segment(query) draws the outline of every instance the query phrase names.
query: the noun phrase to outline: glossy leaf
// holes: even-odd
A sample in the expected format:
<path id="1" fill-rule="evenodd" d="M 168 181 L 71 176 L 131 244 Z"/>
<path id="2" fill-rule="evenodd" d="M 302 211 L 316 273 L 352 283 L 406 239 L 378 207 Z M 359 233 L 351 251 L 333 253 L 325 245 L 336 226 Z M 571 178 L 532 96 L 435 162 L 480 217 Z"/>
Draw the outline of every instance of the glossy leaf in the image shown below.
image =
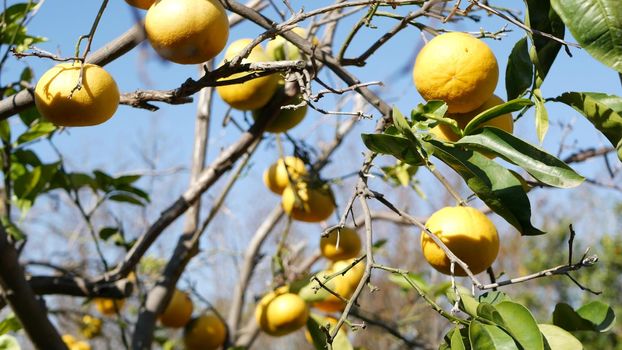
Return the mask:
<path id="1" fill-rule="evenodd" d="M 400 136 L 385 134 L 361 134 L 362 139 L 366 147 L 374 152 L 387 155 L 391 155 L 404 162 L 413 165 L 423 165 L 423 160 L 421 156 L 414 148 L 410 140 L 404 137 Z"/>
<path id="2" fill-rule="evenodd" d="M 25 132 L 19 136 L 16 142 L 19 146 L 24 143 L 33 141 L 42 137 L 48 136 L 49 135 L 56 130 L 56 126 L 49 122 L 45 122 L 41 121 L 41 122 L 35 124 L 31 127 Z"/>
<path id="3" fill-rule="evenodd" d="M 610 306 L 599 301 L 593 301 L 589 303 L 582 306 L 576 310 L 578 315 L 579 315 L 584 319 L 589 321 L 593 325 L 595 330 L 601 332 L 605 332 L 611 329 L 615 323 L 616 318 L 615 314 L 613 310 Z"/>
<path id="4" fill-rule="evenodd" d="M 565 32 L 564 24 L 557 13 L 551 7 L 549 0 L 525 0 L 527 7 L 525 19 L 525 24 L 531 28 L 541 32 L 550 34 L 563 40 Z M 561 44 L 544 36 L 527 34 L 532 38 L 534 52 L 530 56 L 536 67 L 536 78 L 535 87 L 539 88 L 551 67 L 561 47 Z"/>
<path id="5" fill-rule="evenodd" d="M 566 92 L 554 100 L 568 105 L 576 110 L 586 117 L 599 131 L 601 131 L 618 151 L 618 158 L 622 159 L 622 121 L 622 98 L 601 93 L 585 92 Z"/>
<path id="6" fill-rule="evenodd" d="M 538 180 L 549 185 L 562 188 L 571 188 L 579 185 L 585 180 L 565 163 L 541 149 L 530 144 L 498 128 L 485 127 L 482 132 L 464 137 L 457 142 L 463 144 L 467 147 L 484 151 L 492 151 L 512 163 L 521 167 Z"/>
<path id="7" fill-rule="evenodd" d="M 484 324 L 477 321 L 472 321 L 469 326 L 469 337 L 471 348 L 479 350 L 519 350 L 519 348 L 511 336 L 496 326 Z"/>
<path id="8" fill-rule="evenodd" d="M 515 99 L 493 107 L 487 110 L 482 112 L 476 116 L 465 126 L 464 130 L 464 134 L 467 135 L 474 133 L 479 126 L 487 121 L 504 114 L 514 112 L 522 109 L 533 104 L 532 100 L 526 99 Z"/>
<path id="9" fill-rule="evenodd" d="M 10 126 L 8 120 L 5 119 L 0 121 L 0 138 L 3 142 L 7 143 L 10 142 L 11 134 Z"/>
<path id="10" fill-rule="evenodd" d="M 535 112 L 536 132 L 539 142 L 542 143 L 548 130 L 549 124 L 548 112 L 547 111 L 541 93 L 540 89 L 534 89 Z"/>
<path id="11" fill-rule="evenodd" d="M 579 340 L 575 338 L 572 334 L 554 325 L 546 324 L 538 324 L 539 329 L 544 337 L 545 349 L 550 350 L 583 350 L 583 346 Z"/>
<path id="12" fill-rule="evenodd" d="M 519 180 L 504 167 L 477 152 L 459 148 L 458 145 L 451 145 L 435 140 L 428 141 L 434 148 L 434 155 L 440 159 L 461 175 L 470 189 L 495 212 L 502 217 L 524 235 L 537 235 L 545 233 L 531 225 L 531 212 L 529 200 L 523 189 Z"/>
<path id="13" fill-rule="evenodd" d="M 591 56 L 619 72 L 622 72 L 622 47 L 620 43 L 622 39 L 622 7 L 619 0 L 551 0 L 551 5 L 559 15 L 577 41 Z"/>
<path id="14" fill-rule="evenodd" d="M 535 320 L 528 309 L 524 305 L 509 301 L 504 301 L 494 306 L 503 319 L 505 324 L 505 328 L 512 336 L 524 349 L 537 350 L 543 350 L 544 346 L 541 333 Z"/>
<path id="15" fill-rule="evenodd" d="M 468 334 L 463 334 L 460 329 L 458 327 L 454 328 L 454 329 L 450 339 L 451 343 L 451 350 L 465 350 L 469 349 L 468 338 Z M 466 333 L 467 329 L 463 329 L 464 333 Z M 467 337 L 464 336 L 466 335 Z"/>
<path id="16" fill-rule="evenodd" d="M 495 305 L 501 302 L 506 301 L 511 301 L 510 297 L 506 294 L 502 292 L 498 291 L 489 291 L 479 296 L 479 302 L 483 302 Z"/>
<path id="17" fill-rule="evenodd" d="M 507 93 L 507 99 L 508 101 L 522 96 L 532 85 L 533 75 L 533 65 L 529 57 L 527 37 L 523 37 L 515 44 L 510 54 L 506 68 L 505 84 Z"/>

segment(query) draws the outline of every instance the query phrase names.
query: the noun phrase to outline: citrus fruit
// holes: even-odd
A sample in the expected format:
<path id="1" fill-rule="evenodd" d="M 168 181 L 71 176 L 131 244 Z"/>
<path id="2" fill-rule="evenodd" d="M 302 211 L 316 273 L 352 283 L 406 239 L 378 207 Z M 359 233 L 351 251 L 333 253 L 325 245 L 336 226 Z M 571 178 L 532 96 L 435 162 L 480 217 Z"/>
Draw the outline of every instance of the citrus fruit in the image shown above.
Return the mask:
<path id="1" fill-rule="evenodd" d="M 325 237 L 321 237 L 320 242 L 320 249 L 322 256 L 330 260 L 334 261 L 348 259 L 356 257 L 358 255 L 361 248 L 361 241 L 357 232 L 349 227 L 344 227 L 342 228 L 336 228 L 330 231 Z"/>
<path id="2" fill-rule="evenodd" d="M 81 88 L 75 89 L 79 82 L 81 64 L 61 63 L 45 72 L 36 85 L 34 97 L 36 106 L 41 115 L 53 123 L 60 126 L 88 126 L 100 124 L 111 118 L 117 109 L 120 97 L 117 85 L 113 78 L 101 67 L 91 64 L 84 64 Z"/>
<path id="3" fill-rule="evenodd" d="M 91 339 L 101 334 L 102 320 L 98 318 L 88 315 L 84 315 L 80 327 L 80 331 L 83 336 L 88 339 Z"/>
<path id="4" fill-rule="evenodd" d="M 281 36 L 280 35 L 275 38 L 267 43 L 266 48 L 266 52 L 271 59 L 276 61 L 283 60 L 300 60 L 302 56 L 300 51 L 295 45 L 291 43 Z M 296 27 L 290 30 L 306 40 L 309 36 L 307 32 L 304 28 Z M 319 45 L 319 40 L 314 36 L 312 36 L 311 40 L 314 45 Z"/>
<path id="5" fill-rule="evenodd" d="M 504 103 L 502 99 L 495 95 L 492 95 L 483 105 L 474 110 L 474 111 L 462 114 L 449 114 L 445 116 L 456 120 L 460 128 L 464 129 L 469 122 L 480 113 L 491 108 Z M 513 118 L 511 113 L 506 113 L 485 122 L 479 125 L 478 129 L 486 126 L 499 128 L 509 133 L 513 133 Z M 439 124 L 429 131 L 442 140 L 455 142 L 459 140 L 460 136 L 453 132 L 449 126 L 445 124 Z"/>
<path id="6" fill-rule="evenodd" d="M 226 45 L 229 33 L 229 22 L 224 8 L 218 0 L 159 0 L 152 5 L 147 12 L 145 19 L 145 29 L 147 37 L 155 51 L 164 58 L 175 63 L 186 64 L 198 64 L 208 61 L 220 53 Z"/>
<path id="7" fill-rule="evenodd" d="M 61 337 L 63 341 L 67 346 L 69 350 L 91 350 L 91 348 L 89 344 L 83 341 L 79 341 L 73 337 L 74 336 L 67 334 L 65 334 Z"/>
<path id="8" fill-rule="evenodd" d="M 496 259 L 499 249 L 499 240 L 497 231 L 494 225 L 488 217 L 478 210 L 470 207 L 445 207 L 432 214 L 426 222 L 426 228 L 435 235 L 460 259 L 467 264 L 472 273 L 477 274 L 487 269 Z M 421 237 L 421 246 L 425 258 L 432 267 L 444 274 L 450 274 L 450 261 L 443 250 L 423 231 Z M 455 269 L 455 276 L 466 276 L 465 271 L 456 264 Z"/>
<path id="9" fill-rule="evenodd" d="M 125 299 L 119 299 L 99 298 L 95 298 L 94 301 L 96 308 L 101 314 L 109 316 L 114 315 L 118 312 L 120 312 L 123 307 L 125 303 Z"/>
<path id="10" fill-rule="evenodd" d="M 426 44 L 421 50 L 417 56 L 413 71 L 413 78 L 416 88 L 425 100 L 441 100 L 447 103 L 449 113 L 464 113 L 472 111 L 486 102 L 494 92 L 498 79 L 498 66 L 494 54 L 484 42 L 466 33 L 454 32 L 439 35 Z"/>
<path id="11" fill-rule="evenodd" d="M 286 187 L 282 193 L 282 206 L 285 211 L 292 219 L 307 222 L 320 222 L 325 220 L 334 212 L 335 206 L 332 192 L 327 185 L 319 187 L 313 187 L 306 182 L 302 181 L 298 181 L 295 185 L 291 184 Z"/>
<path id="12" fill-rule="evenodd" d="M 193 309 L 193 304 L 188 294 L 182 291 L 175 289 L 170 301 L 165 310 L 158 317 L 162 326 L 173 328 L 179 328 L 184 326 L 187 324 L 191 317 Z"/>
<path id="13" fill-rule="evenodd" d="M 150 6 L 156 1 L 154 0 L 125 0 L 126 2 L 127 3 L 132 6 L 135 7 L 146 10 L 150 8 Z"/>
<path id="14" fill-rule="evenodd" d="M 292 105 L 299 105 L 303 100 L 300 94 L 293 96 L 283 98 L 284 94 L 280 93 L 276 93 L 272 96 L 283 100 L 279 102 L 278 107 L 272 108 L 267 108 L 267 106 L 272 107 L 272 103 L 267 103 L 267 105 L 262 108 L 254 110 L 252 114 L 254 119 L 261 117 L 268 113 L 273 113 L 277 114 L 266 127 L 264 131 L 275 133 L 285 132 L 291 129 L 300 123 L 304 118 L 307 112 L 308 108 L 306 104 L 294 109 L 281 109 L 280 107 Z M 279 89 L 283 91 L 283 84 L 279 84 Z"/>
<path id="15" fill-rule="evenodd" d="M 210 314 L 203 314 L 200 316 L 191 320 L 185 327 L 183 341 L 184 339 L 185 349 L 190 350 L 209 350 L 218 349 L 226 341 L 226 327 L 220 318 L 214 314 L 208 313 Z"/>
<path id="16" fill-rule="evenodd" d="M 282 158 L 274 163 L 267 169 L 263 172 L 263 180 L 266 187 L 275 193 L 280 195 L 290 182 L 290 177 L 294 182 L 307 174 L 305 165 L 302 159 L 292 156 L 287 156 L 284 161 Z"/>
<path id="17" fill-rule="evenodd" d="M 286 289 L 278 289 L 277 291 L 269 293 L 261 299 L 255 310 L 255 318 L 261 329 L 268 334 L 274 336 L 282 336 L 298 330 L 305 325 L 309 314 L 309 308 L 305 301 L 298 295 L 293 293 L 289 293 Z"/>
<path id="18" fill-rule="evenodd" d="M 233 108 L 241 110 L 252 110 L 260 108 L 267 104 L 276 91 L 278 87 L 280 76 L 276 73 L 265 76 L 249 80 L 242 83 L 217 86 L 216 89 L 221 98 Z M 240 39 L 231 43 L 225 52 L 224 60 L 229 60 L 233 58 L 249 44 L 253 41 L 250 39 Z M 241 63 L 253 63 L 271 61 L 260 46 L 255 46 L 247 57 Z M 218 81 L 223 81 L 240 78 L 250 74 L 246 72 L 240 72 Z"/>
<path id="19" fill-rule="evenodd" d="M 327 282 L 326 286 L 339 295 L 344 298 L 347 299 L 351 297 L 363 276 L 365 268 L 363 263 L 359 262 L 353 267 L 348 270 L 345 274 L 336 276 Z M 313 307 L 326 312 L 333 312 L 342 311 L 346 306 L 345 302 L 331 293 L 324 299 L 325 300 L 314 302 Z M 324 284 L 324 278 L 330 275 L 341 271 L 352 264 L 354 259 L 335 261 L 328 269 L 319 273 L 318 277 Z M 320 287 L 316 280 L 312 283 L 318 284 L 317 287 Z"/>

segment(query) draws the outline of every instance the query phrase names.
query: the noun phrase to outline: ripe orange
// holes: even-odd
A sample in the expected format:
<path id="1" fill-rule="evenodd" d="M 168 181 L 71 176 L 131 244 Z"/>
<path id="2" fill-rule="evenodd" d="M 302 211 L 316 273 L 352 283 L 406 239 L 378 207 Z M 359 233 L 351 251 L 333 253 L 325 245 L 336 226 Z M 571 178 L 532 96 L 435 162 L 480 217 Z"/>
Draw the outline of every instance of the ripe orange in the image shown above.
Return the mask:
<path id="1" fill-rule="evenodd" d="M 91 349 L 90 345 L 86 342 L 82 341 L 78 341 L 74 336 L 67 334 L 65 334 L 61 337 L 63 341 L 67 346 L 69 350 L 91 350 Z"/>
<path id="2" fill-rule="evenodd" d="M 327 283 L 326 286 L 339 295 L 347 299 L 351 297 L 363 276 L 365 270 L 365 266 L 363 262 L 359 262 L 358 264 L 348 270 L 345 274 L 336 276 Z M 345 308 L 346 304 L 339 298 L 332 294 L 329 294 L 324 300 L 315 302 L 313 303 L 313 307 L 326 312 L 334 312 L 341 311 Z M 324 277 L 343 270 L 350 265 L 351 265 L 354 259 L 344 260 L 334 262 L 328 269 L 319 273 L 318 278 L 324 283 Z M 316 284 L 318 282 L 312 282 Z"/>
<path id="3" fill-rule="evenodd" d="M 459 207 L 445 207 L 435 212 L 426 222 L 426 228 L 441 239 L 444 244 L 460 259 L 466 263 L 471 271 L 475 274 L 482 272 L 492 265 L 498 254 L 499 248 L 499 239 L 497 231 L 494 225 L 486 215 L 474 208 L 458 206 Z M 450 261 L 444 252 L 426 233 L 421 232 L 421 247 L 425 258 L 432 267 L 444 274 L 450 274 Z M 455 269 L 455 276 L 466 276 L 465 271 L 456 264 Z"/>
<path id="4" fill-rule="evenodd" d="M 269 293 L 261 299 L 255 310 L 255 318 L 261 329 L 268 334 L 274 336 L 282 336 L 288 334 L 297 330 L 304 326 L 309 316 L 309 308 L 305 301 L 297 294 L 289 293 L 287 288 L 280 288 L 275 291 Z"/>
<path id="5" fill-rule="evenodd" d="M 173 62 L 183 64 L 197 64 L 205 62 L 213 58 L 221 52 L 225 46 L 229 35 L 229 24 L 225 9 L 218 0 L 158 0 L 150 7 L 145 18 L 145 29 L 147 37 L 155 51 L 164 58 Z"/>
<path id="6" fill-rule="evenodd" d="M 505 102 L 496 95 L 492 95 L 483 105 L 474 110 L 474 111 L 462 114 L 448 114 L 447 117 L 456 120 L 460 128 L 464 129 L 469 122 L 480 113 L 486 110 L 501 104 Z M 495 127 L 503 130 L 509 133 L 513 133 L 513 118 L 511 113 L 507 113 L 487 121 L 480 125 L 480 128 L 486 126 Z M 455 142 L 459 140 L 460 136 L 454 133 L 448 125 L 444 124 L 439 124 L 429 131 L 442 140 Z"/>
<path id="7" fill-rule="evenodd" d="M 81 89 L 73 91 L 79 81 L 81 64 L 61 63 L 45 72 L 36 85 L 34 98 L 36 106 L 41 115 L 56 125 L 65 126 L 88 126 L 100 124 L 111 118 L 118 107 L 120 96 L 116 82 L 103 68 L 92 64 L 84 64 Z"/>
<path id="8" fill-rule="evenodd" d="M 361 241 L 357 232 L 351 228 L 343 227 L 344 228 L 331 230 L 326 237 L 321 237 L 320 242 L 320 249 L 322 256 L 330 260 L 334 261 L 348 259 L 356 257 L 359 253 L 361 248 Z"/>
<path id="9" fill-rule="evenodd" d="M 150 8 L 150 6 L 156 1 L 154 0 L 124 0 L 131 6 L 146 10 Z"/>
<path id="10" fill-rule="evenodd" d="M 185 326 L 189 321 L 191 317 L 193 309 L 193 304 L 188 294 L 182 291 L 175 289 L 174 293 L 169 303 L 164 311 L 158 317 L 162 326 L 173 328 L 179 328 Z"/>
<path id="11" fill-rule="evenodd" d="M 226 327 L 220 318 L 214 314 L 210 313 L 211 314 L 203 314 L 197 318 L 192 319 L 186 326 L 184 330 L 184 336 L 183 338 L 186 350 L 214 350 L 219 348 L 226 341 Z"/>
<path id="12" fill-rule="evenodd" d="M 261 108 L 268 103 L 278 87 L 280 76 L 276 73 L 271 75 L 260 77 L 237 84 L 217 86 L 216 90 L 221 98 L 233 108 L 241 110 L 253 110 Z M 239 54 L 246 46 L 252 42 L 252 39 L 239 39 L 230 44 L 225 53 L 224 60 L 230 60 Z M 270 60 L 260 45 L 254 47 L 249 55 L 241 63 L 247 63 L 266 62 Z M 240 78 L 249 74 L 242 72 L 231 75 L 222 81 Z"/>
<path id="13" fill-rule="evenodd" d="M 101 314 L 109 316 L 111 315 L 115 315 L 116 313 L 121 311 L 125 303 L 125 299 L 118 299 L 100 298 L 96 298 L 92 301 L 94 301 L 96 308 Z"/>
<path id="14" fill-rule="evenodd" d="M 466 33 L 453 32 L 439 35 L 426 44 L 418 54 L 413 70 L 413 78 L 416 88 L 425 100 L 442 100 L 446 102 L 450 113 L 466 113 L 472 111 L 486 102 L 494 92 L 498 79 L 498 66 L 494 54 L 484 42 Z"/>
<path id="15" fill-rule="evenodd" d="M 285 212 L 295 220 L 307 222 L 320 222 L 325 220 L 334 212 L 335 206 L 332 192 L 327 185 L 320 187 L 312 187 L 307 182 L 299 181 L 294 185 L 290 185 L 285 188 L 282 193 L 282 206 Z"/>
<path id="16" fill-rule="evenodd" d="M 282 194 L 283 190 L 290 184 L 290 177 L 294 182 L 307 174 L 307 171 L 304 163 L 302 159 L 292 156 L 287 156 L 284 161 L 282 158 L 274 163 L 267 169 L 263 172 L 263 181 L 267 188 L 276 194 Z"/>

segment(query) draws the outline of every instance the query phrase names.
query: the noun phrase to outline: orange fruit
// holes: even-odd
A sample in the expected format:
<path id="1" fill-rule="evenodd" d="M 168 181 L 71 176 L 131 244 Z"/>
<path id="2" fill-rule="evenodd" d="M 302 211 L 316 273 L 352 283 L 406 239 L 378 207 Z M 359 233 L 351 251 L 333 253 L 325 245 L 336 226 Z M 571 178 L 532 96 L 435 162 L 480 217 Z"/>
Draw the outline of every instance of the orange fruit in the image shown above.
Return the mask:
<path id="1" fill-rule="evenodd" d="M 327 284 L 328 289 L 332 286 L 331 290 L 346 299 L 350 298 L 356 289 L 364 274 L 365 266 L 363 262 L 359 262 L 353 267 L 348 270 L 345 274 L 336 276 L 329 281 L 330 285 Z M 332 312 L 342 311 L 346 305 L 341 299 L 330 293 L 324 300 L 315 302 L 313 303 L 313 307 L 329 313 Z M 319 273 L 318 277 L 324 284 L 324 277 L 343 270 L 350 265 L 351 265 L 354 259 L 335 261 L 327 270 Z M 318 284 L 317 287 L 320 287 L 316 280 L 312 283 Z"/>
<path id="2" fill-rule="evenodd" d="M 156 1 L 154 0 L 125 0 L 126 2 L 127 3 L 132 6 L 135 7 L 146 10 L 150 8 L 150 6 Z"/>
<path id="3" fill-rule="evenodd" d="M 193 309 L 193 304 L 188 294 L 182 291 L 175 289 L 170 301 L 165 310 L 158 317 L 162 326 L 173 328 L 179 328 L 185 326 L 191 318 Z"/>
<path id="4" fill-rule="evenodd" d="M 280 288 L 275 291 L 269 293 L 261 299 L 255 310 L 255 318 L 261 329 L 266 333 L 273 336 L 282 336 L 293 332 L 299 329 L 305 325 L 309 316 L 309 308 L 305 301 L 299 296 L 293 293 L 289 293 L 287 288 Z"/>
<path id="5" fill-rule="evenodd" d="M 279 83 L 280 75 L 276 74 L 269 75 L 249 80 L 242 83 L 217 86 L 216 90 L 221 98 L 232 107 L 239 110 L 253 110 L 258 109 L 267 104 L 276 91 Z M 249 44 L 252 42 L 252 39 L 239 39 L 230 44 L 225 53 L 224 60 L 230 60 L 233 58 Z M 247 63 L 266 62 L 271 60 L 259 45 L 254 47 L 248 56 L 241 63 Z M 245 72 L 239 72 L 219 81 L 223 81 L 240 78 L 249 74 Z"/>
<path id="6" fill-rule="evenodd" d="M 96 308 L 101 314 L 109 316 L 112 315 L 116 315 L 116 313 L 121 311 L 125 303 L 125 299 L 118 299 L 100 298 L 96 298 L 92 301 L 94 301 Z"/>
<path id="7" fill-rule="evenodd" d="M 484 42 L 466 33 L 453 32 L 439 35 L 427 43 L 418 54 L 413 70 L 413 78 L 416 88 L 425 100 L 441 100 L 447 103 L 449 113 L 466 113 L 472 111 L 483 104 L 492 96 L 498 81 L 498 64 L 492 51 Z"/>
<path id="8" fill-rule="evenodd" d="M 457 206 L 459 207 L 446 207 L 437 211 L 430 216 L 425 225 L 428 230 L 434 234 L 460 259 L 465 262 L 473 274 L 481 273 L 491 266 L 498 254 L 500 244 L 496 228 L 490 219 L 479 210 L 469 207 Z M 430 265 L 443 274 L 450 274 L 450 261 L 446 254 L 426 233 L 421 232 L 421 246 L 425 259 Z M 455 269 L 455 276 L 466 276 L 466 272 L 456 264 Z"/>
<path id="9" fill-rule="evenodd" d="M 320 249 L 322 256 L 330 260 L 334 261 L 348 259 L 356 257 L 359 253 L 361 248 L 361 241 L 357 232 L 349 227 L 344 227 L 342 228 L 336 228 L 330 231 L 325 237 L 321 237 L 320 242 Z"/>
<path id="10" fill-rule="evenodd" d="M 214 314 L 211 313 L 205 314 L 193 319 L 185 326 L 183 338 L 186 350 L 212 350 L 220 348 L 226 339 L 226 327 L 220 318 Z"/>
<path id="11" fill-rule="evenodd" d="M 276 194 L 282 194 L 283 190 L 290 184 L 290 177 L 294 182 L 307 174 L 304 162 L 302 159 L 292 156 L 286 156 L 284 161 L 282 158 L 274 163 L 267 169 L 263 172 L 263 181 L 267 188 Z"/>
<path id="12" fill-rule="evenodd" d="M 282 206 L 284 210 L 292 219 L 307 222 L 320 222 L 325 220 L 335 211 L 335 206 L 332 192 L 328 186 L 316 187 L 311 187 L 307 182 L 299 181 L 294 185 L 290 184 L 282 191 Z"/>
<path id="13" fill-rule="evenodd" d="M 119 103 L 120 95 L 116 82 L 103 68 L 92 64 L 84 64 L 82 87 L 78 90 L 73 90 L 78 85 L 81 67 L 80 63 L 73 64 L 69 63 L 61 63 L 45 72 L 36 85 L 34 98 L 37 109 L 44 118 L 59 126 L 88 126 L 100 124 L 111 118 L 116 111 Z"/>
<path id="14" fill-rule="evenodd" d="M 471 120 L 483 111 L 504 103 L 502 99 L 495 95 L 492 95 L 483 105 L 474 110 L 474 111 L 462 114 L 449 114 L 445 116 L 456 120 L 460 128 L 464 129 Z M 495 127 L 503 130 L 509 133 L 513 133 L 513 118 L 511 113 L 506 113 L 480 124 L 479 128 L 486 126 Z M 442 140 L 455 142 L 459 140 L 460 136 L 454 133 L 448 125 L 444 124 L 439 124 L 429 131 Z"/>
<path id="15" fill-rule="evenodd" d="M 218 0 L 159 0 L 154 2 L 147 12 L 145 19 L 145 30 L 149 41 L 156 52 L 165 59 L 180 64 L 197 64 L 205 62 L 213 58 L 221 52 L 225 46 L 229 35 L 229 23 L 225 9 Z"/>

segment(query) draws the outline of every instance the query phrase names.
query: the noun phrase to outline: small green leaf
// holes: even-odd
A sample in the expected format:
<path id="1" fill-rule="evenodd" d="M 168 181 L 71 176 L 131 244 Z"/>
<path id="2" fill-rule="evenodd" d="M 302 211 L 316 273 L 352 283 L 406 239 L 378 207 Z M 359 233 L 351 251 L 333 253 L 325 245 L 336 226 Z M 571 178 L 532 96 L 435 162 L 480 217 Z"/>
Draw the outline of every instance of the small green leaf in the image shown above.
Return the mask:
<path id="1" fill-rule="evenodd" d="M 0 335 L 0 350 L 19 350 L 21 349 L 19 344 L 16 338 L 10 335 L 6 334 L 2 335 Z"/>
<path id="2" fill-rule="evenodd" d="M 615 314 L 613 310 L 610 306 L 599 301 L 593 301 L 589 303 L 582 306 L 576 310 L 577 314 L 584 319 L 589 321 L 593 325 L 595 330 L 599 332 L 605 332 L 611 329 L 615 323 L 616 318 Z"/>
<path id="3" fill-rule="evenodd" d="M 451 336 L 451 350 L 468 350 L 468 334 L 465 340 L 465 338 L 461 332 L 460 328 L 456 327 L 456 329 L 455 327 Z M 465 342 L 466 339 L 466 344 Z"/>
<path id="4" fill-rule="evenodd" d="M 7 315 L 5 319 L 1 321 L 0 322 L 0 335 L 3 335 L 10 332 L 15 332 L 21 329 L 22 327 L 21 323 L 20 322 L 15 315 L 11 313 L 11 314 Z"/>
<path id="5" fill-rule="evenodd" d="M 11 131 L 10 126 L 8 120 L 4 120 L 0 121 L 0 139 L 5 143 L 9 143 L 10 141 L 11 135 Z"/>
<path id="6" fill-rule="evenodd" d="M 106 241 L 116 234 L 119 233 L 119 229 L 115 227 L 106 227 L 102 229 L 101 229 L 99 233 L 99 237 L 103 240 Z"/>
<path id="7" fill-rule="evenodd" d="M 544 346 L 541 333 L 535 320 L 527 308 L 520 304 L 509 301 L 504 301 L 494 306 L 503 319 L 505 324 L 504 330 L 505 328 L 512 336 L 524 349 L 537 350 L 543 350 Z"/>
<path id="8" fill-rule="evenodd" d="M 26 238 L 26 234 L 17 226 L 5 216 L 3 216 L 0 220 L 3 227 L 8 234 L 16 241 L 20 241 L 25 239 Z M 1 332 L 0 332 L 1 335 L 3 333 Z M 1 323 L 0 326 L 1 328 Z"/>
<path id="9" fill-rule="evenodd" d="M 382 154 L 391 155 L 404 162 L 413 165 L 422 165 L 424 161 L 420 154 L 415 150 L 409 139 L 400 136 L 392 135 L 386 134 L 361 134 L 364 143 L 367 148 L 374 152 Z"/>
<path id="10" fill-rule="evenodd" d="M 491 151 L 499 155 L 509 162 L 521 167 L 538 180 L 549 185 L 562 188 L 571 188 L 579 185 L 585 180 L 571 168 L 559 159 L 541 149 L 530 144 L 500 129 L 485 127 L 483 131 L 478 134 L 466 136 L 459 140 L 458 143 L 463 144 L 467 147 L 483 151 Z"/>
<path id="11" fill-rule="evenodd" d="M 472 321 L 469 326 L 469 337 L 471 348 L 479 350 L 519 350 L 519 348 L 512 337 L 496 326 L 483 324 L 477 321 Z"/>
<path id="12" fill-rule="evenodd" d="M 31 127 L 25 132 L 19 136 L 16 142 L 18 146 L 27 142 L 30 142 L 42 137 L 47 136 L 56 130 L 56 126 L 49 122 L 45 122 L 41 121 L 35 124 Z"/>
<path id="13" fill-rule="evenodd" d="M 464 130 L 464 134 L 467 135 L 474 133 L 477 128 L 482 124 L 492 119 L 501 115 L 517 111 L 522 109 L 527 106 L 530 106 L 534 103 L 528 99 L 515 99 L 493 107 L 487 110 L 480 113 L 476 116 L 465 126 Z"/>
<path id="14" fill-rule="evenodd" d="M 324 332 L 320 328 L 320 324 L 323 322 L 317 320 L 323 317 L 318 316 L 320 315 L 311 314 L 307 321 L 307 329 L 310 335 L 313 342 L 313 345 L 316 350 L 324 350 L 326 345 L 326 337 Z"/>
<path id="15" fill-rule="evenodd" d="M 535 107 L 536 113 L 536 131 L 538 138 L 539 142 L 542 143 L 546 134 L 548 130 L 549 124 L 548 113 L 544 104 L 544 101 L 541 95 L 540 89 L 535 89 L 534 92 Z"/>
<path id="16" fill-rule="evenodd" d="M 559 15 L 579 44 L 593 57 L 602 63 L 621 73 L 622 73 L 622 46 L 619 44 L 622 37 L 622 7 L 619 0 L 551 0 L 551 5 Z"/>
<path id="17" fill-rule="evenodd" d="M 545 343 L 545 349 L 550 350 L 583 350 L 583 346 L 579 340 L 565 330 L 554 325 L 546 324 L 538 324 L 541 333 L 543 334 Z"/>
<path id="18" fill-rule="evenodd" d="M 601 93 L 585 92 L 567 92 L 556 98 L 554 100 L 565 104 L 573 108 L 583 115 L 600 131 L 601 131 L 618 151 L 618 158 L 622 159 L 622 121 L 622 98 L 615 96 Z"/>
<path id="19" fill-rule="evenodd" d="M 128 193 L 116 193 L 112 195 L 107 198 L 113 201 L 122 202 L 123 202 L 139 206 L 145 206 L 145 205 L 144 201 L 132 194 Z"/>
<path id="20" fill-rule="evenodd" d="M 523 37 L 515 44 L 509 57 L 506 69 L 505 86 L 506 84 L 507 98 L 508 101 L 522 96 L 532 85 L 533 73 L 533 65 L 530 59 L 528 49 L 527 37 Z"/>
<path id="21" fill-rule="evenodd" d="M 536 0 L 525 0 L 527 7 L 525 19 L 525 24 L 531 28 L 541 32 L 550 34 L 563 40 L 565 32 L 564 24 L 556 12 L 551 7 L 550 1 Z M 536 74 L 535 88 L 539 88 L 551 67 L 561 47 L 560 43 L 544 36 L 536 35 L 527 34 L 532 39 L 534 51 L 530 56 L 537 69 Z"/>

